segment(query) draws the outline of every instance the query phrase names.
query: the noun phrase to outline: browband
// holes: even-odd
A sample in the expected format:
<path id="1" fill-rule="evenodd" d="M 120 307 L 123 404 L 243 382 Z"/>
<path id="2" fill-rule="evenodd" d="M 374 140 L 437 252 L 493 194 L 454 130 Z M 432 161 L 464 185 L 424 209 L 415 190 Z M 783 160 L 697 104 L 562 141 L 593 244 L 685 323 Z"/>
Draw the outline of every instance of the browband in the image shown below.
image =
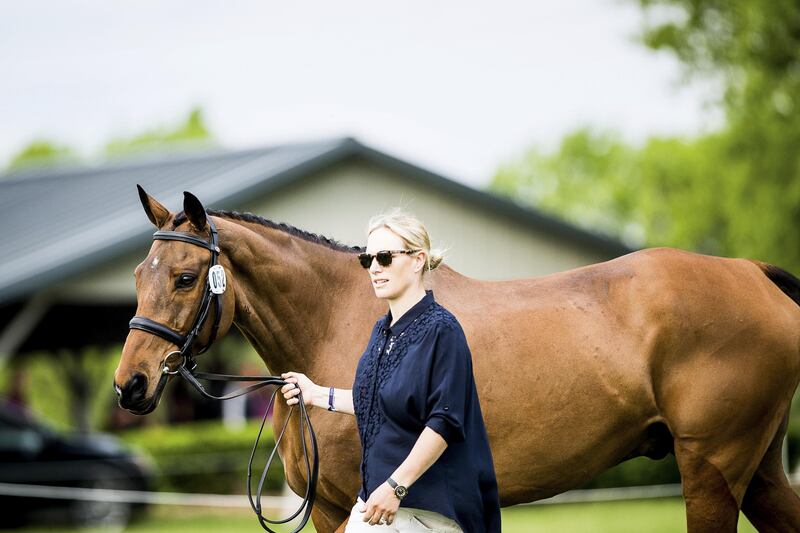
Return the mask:
<path id="1" fill-rule="evenodd" d="M 153 240 L 170 240 L 181 241 L 205 248 L 215 253 L 219 253 L 220 252 L 219 248 L 215 244 L 209 243 L 199 238 L 181 232 L 169 231 L 156 231 L 153 235 Z M 212 233 L 216 233 L 215 228 Z M 210 219 L 208 219 L 208 220 L 210 224 Z"/>

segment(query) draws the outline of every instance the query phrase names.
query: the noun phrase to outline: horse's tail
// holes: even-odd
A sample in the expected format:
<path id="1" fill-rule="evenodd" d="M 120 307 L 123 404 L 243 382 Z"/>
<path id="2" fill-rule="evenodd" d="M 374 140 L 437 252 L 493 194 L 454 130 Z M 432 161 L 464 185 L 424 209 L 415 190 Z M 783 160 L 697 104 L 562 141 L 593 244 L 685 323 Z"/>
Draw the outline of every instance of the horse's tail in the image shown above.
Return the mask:
<path id="1" fill-rule="evenodd" d="M 766 276 L 788 296 L 800 307 L 800 280 L 789 272 L 779 267 L 757 260 L 750 260 L 758 266 Z"/>

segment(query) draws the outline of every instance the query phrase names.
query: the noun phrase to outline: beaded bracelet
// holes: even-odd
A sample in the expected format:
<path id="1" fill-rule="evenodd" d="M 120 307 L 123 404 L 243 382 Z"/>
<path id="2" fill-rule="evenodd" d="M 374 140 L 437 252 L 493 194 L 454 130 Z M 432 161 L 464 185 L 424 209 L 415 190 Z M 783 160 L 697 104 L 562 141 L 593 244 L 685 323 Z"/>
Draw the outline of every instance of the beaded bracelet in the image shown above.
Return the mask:
<path id="1" fill-rule="evenodd" d="M 329 403 L 328 410 L 331 411 L 336 411 L 336 410 L 333 403 L 334 397 L 334 387 L 330 387 L 329 392 L 329 398 L 328 405 Z"/>

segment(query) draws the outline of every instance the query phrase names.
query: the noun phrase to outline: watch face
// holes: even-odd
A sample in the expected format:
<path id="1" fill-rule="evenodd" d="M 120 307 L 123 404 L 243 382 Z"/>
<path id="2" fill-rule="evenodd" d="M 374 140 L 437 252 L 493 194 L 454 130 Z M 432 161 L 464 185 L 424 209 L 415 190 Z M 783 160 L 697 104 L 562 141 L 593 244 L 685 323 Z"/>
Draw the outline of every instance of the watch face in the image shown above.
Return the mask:
<path id="1" fill-rule="evenodd" d="M 407 488 L 403 486 L 398 485 L 395 489 L 395 493 L 397 497 L 401 499 L 407 495 Z"/>

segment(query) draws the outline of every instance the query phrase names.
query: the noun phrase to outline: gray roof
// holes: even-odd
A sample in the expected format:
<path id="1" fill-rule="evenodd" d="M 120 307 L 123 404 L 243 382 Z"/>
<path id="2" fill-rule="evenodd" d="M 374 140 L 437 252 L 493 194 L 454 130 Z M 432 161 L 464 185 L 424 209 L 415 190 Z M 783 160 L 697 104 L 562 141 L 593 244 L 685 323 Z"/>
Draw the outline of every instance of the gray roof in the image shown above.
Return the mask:
<path id="1" fill-rule="evenodd" d="M 145 245 L 150 241 L 153 229 L 149 221 L 143 216 L 135 185 L 140 184 L 155 198 L 182 198 L 183 190 L 191 190 L 209 208 L 226 209 L 256 194 L 264 194 L 348 158 L 359 157 L 403 173 L 408 176 L 527 225 L 615 256 L 634 251 L 616 240 L 591 233 L 501 197 L 474 189 L 368 147 L 351 138 L 333 140 L 275 146 L 243 151 L 219 152 L 155 158 L 93 167 L 78 167 L 20 173 L 0 177 L 0 219 L 4 256 L 0 266 L 0 303 L 21 299 L 38 289 Z"/>

